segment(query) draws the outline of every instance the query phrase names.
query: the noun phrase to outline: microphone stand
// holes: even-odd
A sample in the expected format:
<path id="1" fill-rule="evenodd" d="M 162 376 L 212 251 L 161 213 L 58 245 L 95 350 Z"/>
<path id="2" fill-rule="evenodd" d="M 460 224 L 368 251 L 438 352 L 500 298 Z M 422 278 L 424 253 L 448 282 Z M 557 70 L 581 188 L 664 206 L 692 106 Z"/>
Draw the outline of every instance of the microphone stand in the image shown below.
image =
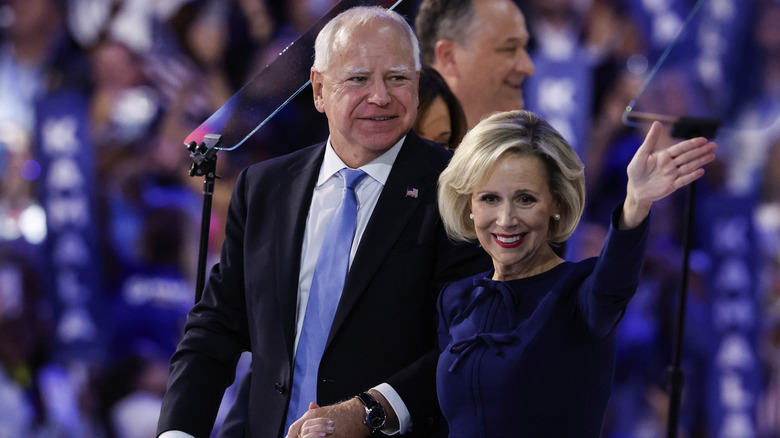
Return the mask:
<path id="1" fill-rule="evenodd" d="M 221 135 L 213 134 L 206 134 L 203 141 L 199 144 L 193 141 L 186 146 L 190 156 L 194 161 L 189 170 L 189 176 L 204 176 L 203 201 L 199 247 L 199 253 L 196 277 L 195 304 L 199 302 L 205 286 L 205 275 L 208 252 L 208 245 L 212 200 L 216 180 L 220 176 L 216 175 L 216 168 L 218 145 L 222 139 Z"/>
<path id="2" fill-rule="evenodd" d="M 673 341 L 672 362 L 667 368 L 669 401 L 667 429 L 667 438 L 673 438 L 677 437 L 681 403 L 681 395 L 683 386 L 684 374 L 681 368 L 682 346 L 683 345 L 687 296 L 688 289 L 689 263 L 693 230 L 696 187 L 696 180 L 689 185 L 687 195 L 686 208 L 684 214 L 685 227 L 683 231 L 683 255 L 680 291 L 678 298 L 674 337 Z"/>

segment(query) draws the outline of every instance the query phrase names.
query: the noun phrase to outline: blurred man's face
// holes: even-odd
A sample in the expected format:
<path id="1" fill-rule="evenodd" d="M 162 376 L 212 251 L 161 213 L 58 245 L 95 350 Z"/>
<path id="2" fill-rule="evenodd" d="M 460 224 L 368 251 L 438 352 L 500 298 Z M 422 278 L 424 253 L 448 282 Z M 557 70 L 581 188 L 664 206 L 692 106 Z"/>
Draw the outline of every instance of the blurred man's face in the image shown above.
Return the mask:
<path id="1" fill-rule="evenodd" d="M 366 25 L 342 29 L 338 32 L 331 50 L 330 60 L 324 72 L 312 71 L 312 83 L 316 108 L 327 115 L 332 145 L 339 156 L 348 166 L 357 167 L 367 163 L 385 152 L 410 130 L 416 116 L 418 100 L 418 79 L 412 45 L 403 29 L 396 23 L 389 20 L 381 19 L 372 21 Z"/>
<path id="2" fill-rule="evenodd" d="M 490 113 L 523 108 L 524 104 L 521 86 L 524 79 L 534 73 L 534 66 L 526 50 L 529 37 L 524 17 L 518 7 L 510 0 L 474 0 L 475 17 L 467 32 L 471 33 L 466 37 L 464 46 L 456 43 L 453 49 L 454 75 L 448 75 L 447 80 L 463 107 L 467 117 L 468 128 L 472 128 L 482 118 Z"/>

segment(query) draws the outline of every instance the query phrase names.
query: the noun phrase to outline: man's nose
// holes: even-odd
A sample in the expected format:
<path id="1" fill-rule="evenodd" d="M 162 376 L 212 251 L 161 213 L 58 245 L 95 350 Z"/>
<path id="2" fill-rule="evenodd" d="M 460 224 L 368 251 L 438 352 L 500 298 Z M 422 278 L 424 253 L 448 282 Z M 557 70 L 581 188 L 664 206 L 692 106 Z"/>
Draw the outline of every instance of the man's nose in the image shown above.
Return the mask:
<path id="1" fill-rule="evenodd" d="M 535 72 L 535 67 L 532 60 L 531 60 L 530 56 L 526 50 L 521 50 L 519 55 L 517 57 L 515 68 L 517 71 L 527 76 L 532 76 Z"/>
<path id="2" fill-rule="evenodd" d="M 387 86 L 384 81 L 378 80 L 373 83 L 370 88 L 369 93 L 368 102 L 376 105 L 381 106 L 387 105 L 390 101 L 390 94 Z"/>

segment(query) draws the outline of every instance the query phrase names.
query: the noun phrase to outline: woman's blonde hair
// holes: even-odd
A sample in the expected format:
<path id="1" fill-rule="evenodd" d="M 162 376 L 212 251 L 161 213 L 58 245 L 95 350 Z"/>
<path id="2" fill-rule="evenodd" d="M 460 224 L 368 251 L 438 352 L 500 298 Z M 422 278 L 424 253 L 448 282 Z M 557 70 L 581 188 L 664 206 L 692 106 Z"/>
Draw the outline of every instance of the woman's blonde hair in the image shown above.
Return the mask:
<path id="1" fill-rule="evenodd" d="M 521 157 L 534 156 L 540 158 L 546 167 L 550 192 L 559 207 L 560 220 L 550 219 L 548 241 L 554 243 L 563 242 L 571 236 L 580 221 L 585 203 L 584 167 L 576 152 L 561 135 L 544 120 L 526 109 L 496 113 L 484 119 L 466 134 L 446 169 L 440 175 L 438 193 L 439 210 L 448 235 L 455 241 L 470 241 L 477 238 L 473 223 L 469 216 L 471 212 L 470 203 L 472 194 L 476 186 L 487 179 L 500 159 L 509 153 Z"/>

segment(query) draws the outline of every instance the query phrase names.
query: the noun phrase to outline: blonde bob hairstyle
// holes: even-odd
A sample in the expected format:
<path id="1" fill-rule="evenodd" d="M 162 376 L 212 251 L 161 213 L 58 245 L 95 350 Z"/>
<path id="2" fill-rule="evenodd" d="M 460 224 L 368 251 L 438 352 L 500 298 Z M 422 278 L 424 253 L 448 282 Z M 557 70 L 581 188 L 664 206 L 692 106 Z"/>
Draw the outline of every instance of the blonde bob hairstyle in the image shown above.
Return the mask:
<path id="1" fill-rule="evenodd" d="M 549 188 L 554 200 L 558 204 L 560 217 L 557 221 L 551 218 L 547 238 L 550 243 L 560 243 L 569 238 L 577 226 L 584 210 L 585 199 L 584 167 L 577 154 L 561 135 L 545 121 L 532 112 L 523 110 L 496 113 L 484 119 L 466 134 L 447 167 L 440 175 L 438 193 L 439 210 L 446 230 L 450 238 L 456 241 L 474 241 L 477 237 L 473 222 L 469 217 L 471 210 L 471 198 L 475 188 L 488 178 L 499 160 L 509 154 L 521 157 L 535 156 L 541 159 L 547 170 Z"/>

